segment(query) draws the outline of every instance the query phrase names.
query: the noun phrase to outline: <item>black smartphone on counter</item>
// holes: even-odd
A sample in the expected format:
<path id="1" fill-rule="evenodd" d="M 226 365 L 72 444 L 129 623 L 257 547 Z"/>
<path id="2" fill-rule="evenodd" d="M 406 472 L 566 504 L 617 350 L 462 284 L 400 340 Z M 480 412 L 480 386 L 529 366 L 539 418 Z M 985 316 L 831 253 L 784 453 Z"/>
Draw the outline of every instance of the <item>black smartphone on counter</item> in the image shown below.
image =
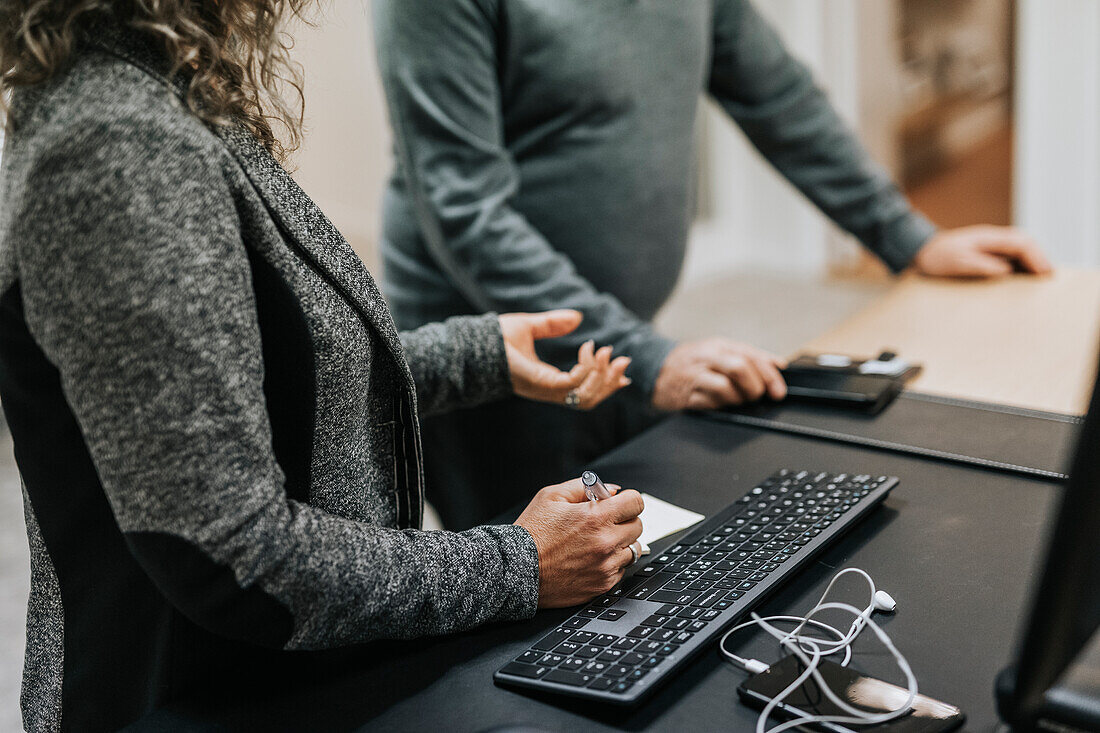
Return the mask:
<path id="1" fill-rule="evenodd" d="M 823 659 L 818 666 L 818 670 L 832 691 L 851 706 L 869 713 L 884 713 L 895 709 L 908 699 L 908 690 Z M 943 733 L 962 727 L 966 717 L 959 708 L 918 694 L 909 713 L 890 721 L 874 725 L 849 726 L 833 723 L 808 724 L 804 730 L 825 730 L 834 733 Z M 749 706 L 761 709 L 805 671 L 805 666 L 797 657 L 790 655 L 763 672 L 746 679 L 738 688 L 739 697 Z M 777 706 L 775 714 L 786 719 L 796 717 L 792 709 L 812 715 L 845 716 L 849 714 L 834 704 L 821 690 L 816 680 L 810 677 Z"/>

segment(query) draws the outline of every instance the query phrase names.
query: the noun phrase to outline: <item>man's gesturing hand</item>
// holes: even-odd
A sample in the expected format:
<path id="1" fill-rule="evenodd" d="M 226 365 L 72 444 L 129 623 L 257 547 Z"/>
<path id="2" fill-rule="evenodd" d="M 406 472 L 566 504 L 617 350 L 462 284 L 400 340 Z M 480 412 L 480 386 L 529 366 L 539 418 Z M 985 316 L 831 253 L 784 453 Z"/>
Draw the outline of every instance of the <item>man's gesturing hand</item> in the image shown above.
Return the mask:
<path id="1" fill-rule="evenodd" d="M 712 338 L 704 340 L 684 343 L 675 347 L 666 359 L 656 380 L 653 397 L 653 405 L 662 410 L 714 409 L 727 405 L 737 405 L 758 400 L 766 395 L 778 401 L 786 396 L 786 386 L 779 369 L 785 367 L 785 360 L 754 347 L 721 338 Z"/>
<path id="2" fill-rule="evenodd" d="M 618 487 L 609 484 L 608 489 L 615 493 L 611 498 L 597 502 L 589 501 L 579 478 L 540 490 L 514 524 L 525 528 L 533 537 L 538 551 L 540 583 L 539 592 L 539 608 L 567 607 L 577 605 L 611 589 L 620 580 L 634 558 L 629 546 L 641 536 L 642 523 L 638 516 L 645 506 L 640 494 L 633 490 L 620 491 Z"/>

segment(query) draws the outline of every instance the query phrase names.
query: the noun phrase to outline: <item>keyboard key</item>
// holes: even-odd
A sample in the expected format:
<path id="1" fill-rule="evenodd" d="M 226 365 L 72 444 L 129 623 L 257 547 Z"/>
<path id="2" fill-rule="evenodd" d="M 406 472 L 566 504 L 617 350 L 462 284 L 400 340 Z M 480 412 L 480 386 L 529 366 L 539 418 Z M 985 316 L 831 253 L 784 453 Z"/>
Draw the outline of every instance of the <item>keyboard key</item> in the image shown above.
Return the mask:
<path id="1" fill-rule="evenodd" d="M 570 637 L 570 641 L 575 643 L 584 644 L 589 643 L 595 636 L 593 632 L 580 631 L 575 633 Z"/>
<path id="2" fill-rule="evenodd" d="M 637 600 L 645 600 L 661 586 L 654 581 L 661 576 L 657 575 L 652 579 L 648 579 L 632 591 L 627 597 Z"/>
<path id="3" fill-rule="evenodd" d="M 636 652 L 632 652 L 625 655 L 620 662 L 624 666 L 634 666 L 642 663 L 646 660 L 647 656 Z"/>
<path id="4" fill-rule="evenodd" d="M 632 650 L 641 643 L 641 640 L 627 637 L 623 637 L 612 644 L 612 648 L 617 650 L 626 651 Z"/>
<path id="5" fill-rule="evenodd" d="M 725 597 L 726 599 L 735 600 L 740 599 L 744 595 L 744 591 L 738 590 L 732 590 L 727 593 Z"/>
<path id="6" fill-rule="evenodd" d="M 665 553 L 655 557 L 650 560 L 650 565 L 661 565 L 669 563 L 673 561 L 673 556 L 669 554 Z"/>
<path id="7" fill-rule="evenodd" d="M 603 648 L 597 646 L 587 645 L 582 647 L 574 653 L 574 657 L 585 659 L 590 659 L 600 654 L 603 650 Z"/>
<path id="8" fill-rule="evenodd" d="M 693 633 L 697 633 L 705 629 L 708 624 L 704 621 L 696 620 L 691 622 L 687 630 L 691 631 Z"/>
<path id="9" fill-rule="evenodd" d="M 686 629 L 690 625 L 691 621 L 689 619 L 680 617 L 671 617 L 663 626 L 664 628 L 671 629 L 678 631 Z"/>
<path id="10" fill-rule="evenodd" d="M 653 641 L 645 641 L 636 648 L 638 652 L 649 655 L 656 654 L 666 645 Z"/>
<path id="11" fill-rule="evenodd" d="M 649 656 L 643 661 L 641 665 L 642 667 L 651 668 L 658 666 L 662 660 L 662 658 L 657 656 Z"/>
<path id="12" fill-rule="evenodd" d="M 686 550 L 688 546 L 683 544 L 678 544 L 666 550 L 666 554 L 671 555 L 677 555 L 682 553 Z"/>
<path id="13" fill-rule="evenodd" d="M 633 681 L 624 679 L 617 681 L 610 690 L 609 692 L 621 694 L 627 692 L 633 685 Z"/>
<path id="14" fill-rule="evenodd" d="M 610 645 L 620 638 L 616 636 L 607 634 L 599 634 L 590 641 L 591 645 L 605 647 Z"/>
<path id="15" fill-rule="evenodd" d="M 672 617 L 655 614 L 650 616 L 640 623 L 645 626 L 660 627 L 665 625 Z"/>
<path id="16" fill-rule="evenodd" d="M 713 608 L 719 611 L 723 611 L 733 605 L 734 601 L 729 599 L 721 599 L 714 604 Z"/>
<path id="17" fill-rule="evenodd" d="M 500 671 L 505 674 L 529 678 L 543 678 L 550 671 L 549 667 L 512 662 L 504 666 Z"/>
<path id="18" fill-rule="evenodd" d="M 569 641 L 567 641 L 558 645 L 553 651 L 562 655 L 569 656 L 573 654 L 581 648 L 581 644 Z"/>
<path id="19" fill-rule="evenodd" d="M 621 609 L 610 609 L 599 615 L 600 619 L 613 621 L 617 620 L 626 614 L 626 611 Z"/>
<path id="20" fill-rule="evenodd" d="M 664 604 L 657 612 L 657 614 L 667 616 L 672 616 L 680 614 L 684 607 L 671 604 Z"/>
<path id="21" fill-rule="evenodd" d="M 552 632 L 533 645 L 532 649 L 543 651 L 551 651 L 559 644 L 567 639 L 572 635 L 572 631 L 559 629 Z"/>
<path id="22" fill-rule="evenodd" d="M 712 606 L 725 595 L 725 591 L 721 589 L 713 589 L 707 592 L 692 602 L 693 606 L 704 608 L 708 608 Z"/>
<path id="23" fill-rule="evenodd" d="M 676 615 L 683 618 L 694 619 L 698 617 L 704 613 L 704 609 L 693 607 L 684 607 Z"/>
<path id="24" fill-rule="evenodd" d="M 542 652 L 533 650 L 529 650 L 524 652 L 514 661 L 529 664 L 535 664 L 544 656 Z"/>
<path id="25" fill-rule="evenodd" d="M 698 597 L 699 593 L 694 591 L 674 592 L 661 590 L 653 594 L 649 600 L 661 603 L 669 603 L 679 605 L 686 605 L 690 603 Z"/>
<path id="26" fill-rule="evenodd" d="M 607 662 L 603 662 L 598 660 L 592 660 L 585 665 L 583 669 L 584 672 L 597 675 L 605 671 L 610 666 Z"/>
<path id="27" fill-rule="evenodd" d="M 702 591 L 708 590 L 713 587 L 715 580 L 705 580 L 701 579 L 695 581 L 688 585 L 687 590 Z"/>
<path id="28" fill-rule="evenodd" d="M 737 589 L 745 591 L 750 590 L 757 584 L 756 581 L 746 580 L 738 584 Z"/>
<path id="29" fill-rule="evenodd" d="M 587 618 L 593 618 L 597 617 L 600 613 L 600 609 L 596 608 L 587 608 L 577 613 L 579 616 Z"/>
<path id="30" fill-rule="evenodd" d="M 545 653 L 538 661 L 538 663 L 548 667 L 555 667 L 562 663 L 566 658 L 562 656 L 554 653 Z"/>
<path id="31" fill-rule="evenodd" d="M 663 590 L 674 592 L 678 592 L 687 589 L 689 582 L 686 580 L 675 579 L 667 582 L 661 586 Z"/>
<path id="32" fill-rule="evenodd" d="M 588 689 L 603 691 L 609 690 L 617 682 L 614 679 L 605 677 L 599 677 L 592 682 L 588 687 Z"/>
<path id="33" fill-rule="evenodd" d="M 685 643 L 691 639 L 695 635 L 691 632 L 687 631 L 680 631 L 673 640 L 679 644 Z"/>
<path id="34" fill-rule="evenodd" d="M 645 639 L 651 635 L 655 629 L 654 627 L 644 626 L 639 625 L 630 631 L 627 636 L 640 639 Z"/>
<path id="35" fill-rule="evenodd" d="M 663 629 L 655 629 L 650 636 L 653 640 L 664 642 L 669 642 L 674 640 L 677 634 L 677 632 L 671 629 Z"/>
<path id="36" fill-rule="evenodd" d="M 567 685 L 580 687 L 588 685 L 594 678 L 592 674 L 574 672 L 561 669 L 554 669 L 541 678 L 546 681 Z"/>
<path id="37" fill-rule="evenodd" d="M 650 577 L 654 575 L 659 572 L 660 568 L 659 566 L 649 565 L 635 573 L 635 577 L 644 577 L 642 578 Z"/>
<path id="38" fill-rule="evenodd" d="M 700 618 L 706 621 L 710 621 L 718 618 L 720 614 L 720 610 L 710 609 L 706 609 Z"/>
<path id="39" fill-rule="evenodd" d="M 587 662 L 583 659 L 577 658 L 567 658 L 559 665 L 559 669 L 563 669 L 571 671 L 578 671 L 582 669 Z"/>
<path id="40" fill-rule="evenodd" d="M 562 625 L 564 628 L 579 629 L 587 625 L 591 621 L 588 619 L 579 617 L 575 617 L 568 620 Z"/>
<path id="41" fill-rule="evenodd" d="M 620 678 L 629 673 L 631 668 L 623 665 L 613 665 L 603 674 L 607 677 L 612 678 Z"/>
<path id="42" fill-rule="evenodd" d="M 636 667 L 630 671 L 630 673 L 623 679 L 627 680 L 636 681 L 642 678 L 648 674 L 650 670 L 643 667 Z"/>
<path id="43" fill-rule="evenodd" d="M 605 649 L 596 659 L 601 661 L 614 663 L 622 659 L 628 652 L 620 649 Z"/>

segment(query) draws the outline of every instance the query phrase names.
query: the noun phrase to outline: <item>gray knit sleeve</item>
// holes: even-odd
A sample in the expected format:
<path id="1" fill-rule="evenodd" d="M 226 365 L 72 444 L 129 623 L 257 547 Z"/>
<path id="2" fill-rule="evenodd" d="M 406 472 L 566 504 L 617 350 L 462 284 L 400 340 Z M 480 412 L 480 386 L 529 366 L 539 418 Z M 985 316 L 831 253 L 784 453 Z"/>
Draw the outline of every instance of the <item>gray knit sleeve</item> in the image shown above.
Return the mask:
<path id="1" fill-rule="evenodd" d="M 749 0 L 717 0 L 715 7 L 714 44 L 709 91 L 771 164 L 832 220 L 859 239 L 895 272 L 905 268 L 919 249 L 935 232 L 935 227 L 912 208 L 887 175 L 873 160 L 812 78 L 810 71 L 789 53 L 772 27 L 760 15 Z"/>
<path id="2" fill-rule="evenodd" d="M 481 316 L 451 318 L 442 323 L 429 324 L 418 329 L 400 334 L 405 354 L 416 384 L 420 415 L 429 415 L 464 407 L 470 407 L 510 395 L 513 390 L 498 315 L 491 313 Z"/>
<path id="3" fill-rule="evenodd" d="M 247 255 L 215 141 L 199 124 L 187 125 L 179 108 L 150 93 L 119 110 L 91 100 L 46 137 L 6 218 L 5 245 L 15 248 L 27 324 L 46 357 L 55 365 L 115 517 L 132 553 L 165 597 L 196 623 L 219 634 L 279 648 L 321 648 L 370 640 L 448 633 L 492 621 L 533 615 L 538 593 L 538 559 L 531 535 L 517 526 L 483 527 L 460 533 L 399 530 L 348 520 L 289 499 L 274 454 L 264 394 L 261 344 Z"/>

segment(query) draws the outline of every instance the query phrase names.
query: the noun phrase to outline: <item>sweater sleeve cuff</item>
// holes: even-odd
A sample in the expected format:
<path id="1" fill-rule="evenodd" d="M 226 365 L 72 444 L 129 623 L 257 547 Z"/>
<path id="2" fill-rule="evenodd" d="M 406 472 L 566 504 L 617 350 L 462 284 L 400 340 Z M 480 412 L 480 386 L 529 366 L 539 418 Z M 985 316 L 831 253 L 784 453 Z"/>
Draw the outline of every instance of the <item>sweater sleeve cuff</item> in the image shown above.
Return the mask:
<path id="1" fill-rule="evenodd" d="M 466 365 L 464 402 L 480 404 L 512 395 L 513 389 L 500 322 L 496 312 L 478 316 L 463 316 L 450 318 L 445 322 L 456 343 L 462 344 Z"/>
<path id="2" fill-rule="evenodd" d="M 877 253 L 886 265 L 896 274 L 908 267 L 919 250 L 937 231 L 937 227 L 923 215 L 915 211 L 910 211 L 904 216 L 889 224 Z"/>
<path id="3" fill-rule="evenodd" d="M 638 389 L 648 396 L 652 395 L 657 378 L 668 355 L 677 344 L 674 340 L 666 338 L 647 328 L 646 335 L 623 349 L 624 353 L 632 358 L 632 362 L 627 373 Z"/>
<path id="4" fill-rule="evenodd" d="M 531 618 L 537 612 L 539 593 L 539 563 L 537 549 L 533 538 L 524 527 L 517 525 L 503 525 L 494 528 L 504 559 L 502 585 L 508 592 L 498 614 L 499 620 L 517 620 Z"/>

